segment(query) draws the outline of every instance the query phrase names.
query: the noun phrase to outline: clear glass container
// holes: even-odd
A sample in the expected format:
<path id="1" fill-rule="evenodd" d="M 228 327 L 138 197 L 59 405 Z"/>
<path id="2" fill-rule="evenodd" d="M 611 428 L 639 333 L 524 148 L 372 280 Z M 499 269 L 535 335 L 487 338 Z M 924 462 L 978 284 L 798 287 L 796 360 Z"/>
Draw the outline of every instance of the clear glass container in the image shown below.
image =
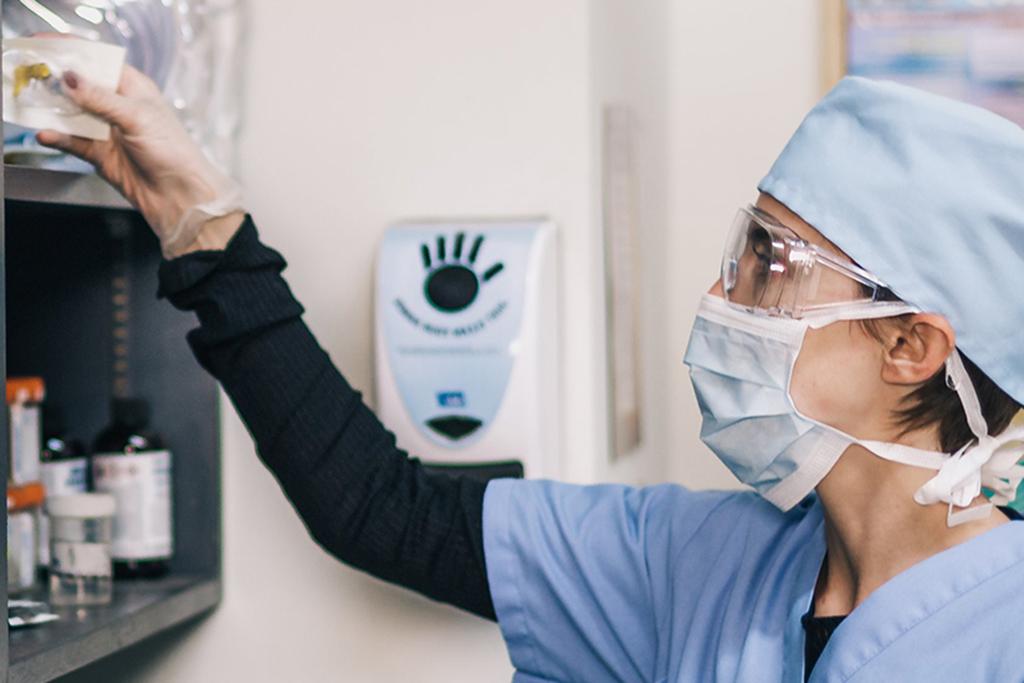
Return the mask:
<path id="1" fill-rule="evenodd" d="M 96 605 L 110 603 L 113 592 L 113 570 L 111 556 L 115 502 L 113 496 L 108 494 L 82 493 L 47 499 L 46 507 L 51 526 L 49 583 L 51 604 L 60 606 L 75 605 Z"/>

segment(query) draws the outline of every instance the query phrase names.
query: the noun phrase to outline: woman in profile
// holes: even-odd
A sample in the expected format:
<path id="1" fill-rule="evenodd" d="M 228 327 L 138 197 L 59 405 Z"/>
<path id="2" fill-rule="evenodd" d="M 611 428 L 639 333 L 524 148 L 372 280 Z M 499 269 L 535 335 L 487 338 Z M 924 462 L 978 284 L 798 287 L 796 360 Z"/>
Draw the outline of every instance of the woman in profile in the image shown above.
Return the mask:
<path id="1" fill-rule="evenodd" d="M 75 74 L 65 74 L 64 89 L 79 106 L 112 123 L 112 139 L 99 143 L 43 131 L 39 140 L 87 159 L 142 212 L 162 243 L 161 292 L 175 307 L 196 312 L 200 326 L 188 336 L 199 362 L 221 382 L 250 431 L 260 454 L 320 545 L 345 563 L 500 623 L 520 683 L 556 681 L 1024 681 L 1015 625 L 1024 611 L 1024 528 L 1009 505 L 1021 480 L 1024 432 L 1010 425 L 1024 398 L 1024 130 L 991 113 L 893 84 L 846 78 L 810 113 L 758 189 L 756 205 L 741 208 L 725 241 L 722 275 L 701 301 L 686 355 L 703 418 L 702 439 L 752 492 L 693 492 L 678 486 L 578 486 L 545 481 L 477 480 L 430 474 L 405 454 L 341 375 L 301 320 L 302 309 L 281 276 L 286 261 L 260 242 L 253 219 L 228 198 L 232 184 L 205 161 L 147 78 L 127 68 L 117 93 L 102 91 Z"/>

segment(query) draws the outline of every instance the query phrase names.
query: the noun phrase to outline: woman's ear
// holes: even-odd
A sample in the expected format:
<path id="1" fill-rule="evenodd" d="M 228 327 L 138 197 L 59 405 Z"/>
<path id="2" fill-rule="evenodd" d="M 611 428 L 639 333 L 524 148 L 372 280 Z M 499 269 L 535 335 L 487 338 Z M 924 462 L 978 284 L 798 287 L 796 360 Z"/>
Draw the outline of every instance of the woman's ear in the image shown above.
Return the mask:
<path id="1" fill-rule="evenodd" d="M 911 315 L 903 324 L 890 326 L 884 337 L 882 379 L 890 384 L 907 385 L 922 384 L 944 367 L 945 361 L 955 348 L 955 333 L 946 318 L 936 314 L 921 313 Z"/>

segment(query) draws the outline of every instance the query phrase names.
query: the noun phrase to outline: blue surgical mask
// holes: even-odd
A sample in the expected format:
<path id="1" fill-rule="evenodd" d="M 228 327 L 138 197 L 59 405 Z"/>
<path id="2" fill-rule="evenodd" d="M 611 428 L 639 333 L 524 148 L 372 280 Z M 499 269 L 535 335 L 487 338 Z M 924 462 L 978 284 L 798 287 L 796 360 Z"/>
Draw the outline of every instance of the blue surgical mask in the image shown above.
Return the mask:
<path id="1" fill-rule="evenodd" d="M 701 439 L 739 479 L 785 512 L 804 499 L 825 476 L 847 448 L 859 440 L 801 414 L 794 405 L 789 390 L 793 369 L 807 330 L 842 320 L 886 317 L 916 310 L 897 301 L 890 304 L 854 304 L 832 307 L 827 314 L 800 320 L 759 315 L 735 308 L 721 298 L 706 294 L 702 299 L 685 356 L 702 416 Z"/>

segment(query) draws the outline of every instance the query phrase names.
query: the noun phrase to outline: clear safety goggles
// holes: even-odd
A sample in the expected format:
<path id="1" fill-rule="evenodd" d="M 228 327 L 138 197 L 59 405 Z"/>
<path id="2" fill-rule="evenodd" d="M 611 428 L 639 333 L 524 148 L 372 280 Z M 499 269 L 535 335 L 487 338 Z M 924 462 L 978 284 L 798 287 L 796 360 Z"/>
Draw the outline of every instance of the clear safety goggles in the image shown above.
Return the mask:
<path id="1" fill-rule="evenodd" d="M 837 308 L 858 304 L 871 308 L 873 303 L 900 301 L 889 288 L 870 273 L 827 250 L 807 242 L 764 211 L 749 205 L 738 212 L 727 240 L 722 262 L 721 277 L 726 300 L 734 305 L 756 313 L 798 319 L 827 313 Z"/>

